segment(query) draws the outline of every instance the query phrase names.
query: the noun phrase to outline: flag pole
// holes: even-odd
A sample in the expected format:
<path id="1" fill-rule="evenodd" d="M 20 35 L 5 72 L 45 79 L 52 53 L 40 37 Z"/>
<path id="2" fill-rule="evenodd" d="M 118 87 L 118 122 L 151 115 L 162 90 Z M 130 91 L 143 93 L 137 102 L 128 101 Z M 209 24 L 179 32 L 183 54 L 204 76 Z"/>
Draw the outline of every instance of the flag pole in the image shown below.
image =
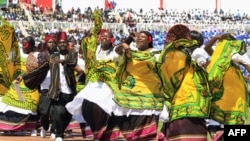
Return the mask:
<path id="1" fill-rule="evenodd" d="M 218 0 L 215 0 L 215 10 L 219 11 L 218 10 Z"/>
<path id="2" fill-rule="evenodd" d="M 159 6 L 160 10 L 163 10 L 163 0 L 160 0 L 160 8 Z"/>

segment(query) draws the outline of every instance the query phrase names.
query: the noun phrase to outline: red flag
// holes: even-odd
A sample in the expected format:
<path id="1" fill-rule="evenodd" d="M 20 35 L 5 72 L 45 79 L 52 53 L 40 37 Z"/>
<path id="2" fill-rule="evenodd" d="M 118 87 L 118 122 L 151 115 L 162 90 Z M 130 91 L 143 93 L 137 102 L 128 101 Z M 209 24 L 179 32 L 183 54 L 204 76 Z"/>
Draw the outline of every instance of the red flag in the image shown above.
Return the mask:
<path id="1" fill-rule="evenodd" d="M 36 0 L 36 4 L 38 7 L 42 6 L 43 8 L 48 7 L 49 9 L 53 8 L 52 4 L 53 6 L 52 2 L 53 4 L 53 0 Z"/>
<path id="2" fill-rule="evenodd" d="M 104 7 L 104 9 L 110 9 L 110 2 L 107 0 L 105 0 Z"/>

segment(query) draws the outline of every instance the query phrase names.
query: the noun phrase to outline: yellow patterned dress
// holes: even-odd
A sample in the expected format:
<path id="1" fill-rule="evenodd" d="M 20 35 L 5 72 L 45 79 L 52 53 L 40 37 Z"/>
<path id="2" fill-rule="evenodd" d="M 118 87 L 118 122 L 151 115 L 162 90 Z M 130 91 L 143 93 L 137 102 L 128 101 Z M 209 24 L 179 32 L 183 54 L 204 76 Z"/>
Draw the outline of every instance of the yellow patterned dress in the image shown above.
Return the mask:
<path id="1" fill-rule="evenodd" d="M 187 117 L 191 117 L 208 118 L 210 110 L 211 91 L 209 85 L 207 78 L 208 76 L 206 72 L 201 68 L 193 61 L 191 59 L 189 54 L 185 48 L 192 47 L 194 43 L 193 43 L 188 40 L 184 39 L 179 40 L 175 41 L 167 46 L 162 52 L 160 59 L 159 68 L 159 72 L 163 81 L 163 84 L 166 96 L 168 99 L 166 103 L 170 110 L 170 121 L 178 119 Z M 177 49 L 178 47 L 182 47 L 182 49 Z"/>
<path id="2" fill-rule="evenodd" d="M 18 42 L 15 36 L 15 31 L 14 27 L 7 22 L 3 20 L 0 22 L 2 22 L 0 26 L 0 57 L 0 96 L 5 94 L 12 82 L 20 73 L 21 66 L 20 51 L 18 46 Z"/>
<path id="3" fill-rule="evenodd" d="M 209 117 L 212 96 L 208 80 L 208 74 L 198 65 L 196 61 L 191 58 L 191 52 L 188 48 L 196 46 L 195 41 L 191 41 L 186 39 L 180 39 L 172 42 L 168 44 L 163 50 L 159 60 L 159 73 L 161 76 L 163 83 L 164 90 L 167 98 L 166 104 L 169 108 L 169 120 L 170 120 L 166 129 L 164 129 L 167 136 L 167 140 L 173 141 L 174 140 L 192 140 L 207 141 L 207 130 L 206 126 L 205 119 Z"/>
<path id="4" fill-rule="evenodd" d="M 238 124 L 244 124 L 246 123 L 248 107 L 249 103 L 248 102 L 248 94 L 247 83 L 239 67 L 231 61 L 233 54 L 240 52 L 242 48 L 242 41 L 238 40 L 224 40 L 217 43 L 216 47 L 212 56 L 211 57 L 211 62 L 206 70 L 209 72 L 209 80 L 212 85 L 213 91 L 213 96 L 211 110 L 211 116 L 210 118 L 223 124 L 233 125 Z"/>
<path id="5" fill-rule="evenodd" d="M 119 86 L 119 90 L 117 86 L 112 87 L 115 94 L 114 96 L 114 100 L 120 107 L 129 109 L 142 110 L 140 111 L 149 110 L 155 110 L 155 112 L 150 113 L 158 115 L 161 111 L 164 105 L 165 98 L 161 82 L 158 75 L 156 67 L 156 63 L 157 59 L 153 52 L 137 51 L 132 51 L 129 53 L 124 54 L 120 60 L 120 64 L 118 65 L 117 76 L 118 84 L 113 84 Z M 133 114 L 133 112 L 130 113 Z"/>
<path id="6" fill-rule="evenodd" d="M 36 121 L 30 121 L 29 119 L 31 115 L 36 115 L 38 102 L 39 102 L 39 95 L 38 90 L 31 90 L 26 87 L 23 81 L 19 84 L 18 85 L 13 82 L 15 81 L 13 81 L 6 93 L 0 99 L 0 130 L 6 130 L 10 131 L 24 129 L 35 129 L 36 125 Z M 28 56 L 29 55 L 24 54 L 21 59 L 21 72 L 22 74 L 26 72 L 26 68 L 27 66 L 29 70 L 36 68 L 38 65 L 35 55 L 33 57 L 33 54 Z M 28 59 L 30 63 L 26 65 L 26 60 Z M 17 89 L 21 90 L 20 91 L 20 94 L 18 94 Z"/>

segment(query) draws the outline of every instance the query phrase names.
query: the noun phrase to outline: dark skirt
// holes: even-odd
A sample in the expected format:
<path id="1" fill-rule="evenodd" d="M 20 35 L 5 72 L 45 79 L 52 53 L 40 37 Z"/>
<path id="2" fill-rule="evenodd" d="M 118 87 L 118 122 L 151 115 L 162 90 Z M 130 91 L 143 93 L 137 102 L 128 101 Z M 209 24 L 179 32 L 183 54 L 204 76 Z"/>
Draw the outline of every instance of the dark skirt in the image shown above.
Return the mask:
<path id="1" fill-rule="evenodd" d="M 223 133 L 224 135 L 224 129 L 219 126 L 221 125 L 209 125 L 208 127 L 208 131 L 211 138 L 215 141 L 223 141 L 224 139 Z"/>
<path id="2" fill-rule="evenodd" d="M 185 118 L 181 119 L 178 119 L 173 121 L 169 123 L 166 129 L 166 132 L 167 140 L 170 141 L 207 141 L 207 129 L 205 119 L 201 118 Z"/>
<path id="3" fill-rule="evenodd" d="M 28 115 L 22 114 L 12 111 L 8 111 L 4 113 L 0 113 L 0 130 L 5 131 L 12 131 L 27 130 L 31 130 L 36 129 L 38 125 L 36 116 L 34 115 Z"/>
<path id="4" fill-rule="evenodd" d="M 113 120 L 110 115 L 109 115 L 104 111 L 97 105 L 87 100 L 84 100 L 82 106 L 82 114 L 84 118 L 84 119 L 88 124 L 89 125 L 91 130 L 92 130 L 93 136 L 95 140 L 113 140 L 118 138 L 119 136 L 119 130 L 116 132 L 112 125 L 113 123 L 115 126 L 115 122 L 110 122 Z M 109 128 L 108 126 L 109 124 Z M 108 132 L 109 131 L 111 132 Z"/>
<path id="5" fill-rule="evenodd" d="M 127 140 L 149 140 L 156 140 L 157 132 L 158 116 L 146 116 L 142 115 L 138 116 L 134 115 L 126 116 L 120 116 L 110 115 L 106 113 L 103 109 L 96 104 L 91 102 L 87 100 L 84 100 L 82 106 L 82 113 L 84 118 L 90 127 L 96 140 L 114 140 L 124 138 Z"/>
<path id="6" fill-rule="evenodd" d="M 135 115 L 132 115 L 128 116 L 114 116 L 116 117 L 117 125 L 125 139 L 128 140 L 145 141 L 145 140 L 150 141 L 150 140 L 155 141 L 157 137 L 157 130 L 158 120 L 158 116 L 153 115 L 151 116 L 140 115 L 140 116 Z"/>

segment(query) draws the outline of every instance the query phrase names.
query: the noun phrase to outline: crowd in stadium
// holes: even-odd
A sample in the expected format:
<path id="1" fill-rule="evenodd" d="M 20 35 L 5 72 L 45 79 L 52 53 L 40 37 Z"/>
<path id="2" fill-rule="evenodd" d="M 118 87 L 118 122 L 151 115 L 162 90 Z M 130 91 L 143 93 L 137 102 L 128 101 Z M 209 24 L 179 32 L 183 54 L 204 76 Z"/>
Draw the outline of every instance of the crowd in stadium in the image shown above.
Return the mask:
<path id="1" fill-rule="evenodd" d="M 240 9 L 236 12 L 219 10 L 211 11 L 198 8 L 197 9 L 185 10 L 182 11 L 174 9 L 160 10 L 152 9 L 149 11 L 145 11 L 144 12 L 142 8 L 138 13 L 132 9 L 129 8 L 125 9 L 101 9 L 103 17 L 103 21 L 106 22 L 115 23 L 120 22 L 125 23 L 129 21 L 129 20 L 133 20 L 137 23 L 160 23 L 162 22 L 168 24 L 184 23 L 185 24 L 249 24 L 249 17 L 248 13 L 244 13 L 244 11 L 240 11 Z M 31 14 L 34 21 L 41 21 L 46 22 L 44 21 L 57 22 L 71 22 L 75 21 L 82 22 L 92 22 L 91 14 L 93 13 L 93 9 L 89 7 L 83 8 L 85 9 L 71 7 L 73 8 L 68 11 L 63 11 L 61 7 L 57 7 L 54 9 L 49 9 L 46 7 L 34 5 L 26 5 L 25 7 L 29 13 L 25 13 L 23 9 L 18 5 L 13 5 L 7 9 L 3 13 L 3 17 L 9 20 L 17 20 L 28 21 L 27 14 Z M 114 12 L 108 13 L 112 11 L 119 12 L 120 19 L 114 15 Z M 127 11 L 131 14 L 126 15 Z"/>
<path id="2" fill-rule="evenodd" d="M 223 33 L 228 32 L 232 33 L 238 39 L 242 39 L 248 44 L 250 44 L 249 30 L 248 26 L 250 22 L 249 15 L 240 10 L 240 9 L 236 12 L 226 11 L 220 10 L 210 11 L 197 8 L 185 11 L 178 11 L 174 9 L 162 10 L 155 10 L 145 11 L 144 12 L 142 8 L 139 13 L 136 12 L 129 8 L 127 9 L 101 9 L 102 13 L 102 18 L 103 22 L 108 23 L 114 23 L 112 24 L 122 23 L 127 25 L 127 29 L 135 30 L 140 29 L 142 24 L 155 24 L 159 23 L 162 24 L 171 25 L 181 23 L 188 25 L 191 27 L 195 25 L 201 25 L 197 28 L 202 32 L 206 43 L 212 36 Z M 60 6 L 53 10 L 46 7 L 39 6 L 35 5 L 26 5 L 22 7 L 18 4 L 17 4 L 3 10 L 2 17 L 10 21 L 25 21 L 30 22 L 31 20 L 34 22 L 69 22 L 67 23 L 76 22 L 93 23 L 93 17 L 91 17 L 93 10 L 89 7 L 83 8 L 85 9 L 71 7 L 73 8 L 68 11 L 63 11 Z M 158 48 L 162 48 L 166 34 L 166 29 L 151 29 L 147 29 L 150 30 L 154 36 L 154 45 Z M 24 25 L 27 27 L 25 29 L 29 31 L 29 34 L 33 34 L 39 41 L 42 38 L 44 33 L 53 32 L 55 29 L 46 28 L 45 30 L 37 28 L 32 27 L 32 25 Z M 70 32 L 69 34 L 75 36 L 76 40 L 81 39 L 84 35 L 86 31 L 75 30 L 74 32 Z M 121 29 L 116 31 L 113 31 L 119 44 L 120 37 L 127 36 L 125 35 L 119 35 L 129 33 L 122 31 L 125 29 Z M 18 27 L 18 32 L 21 32 Z"/>
<path id="3" fill-rule="evenodd" d="M 65 12 L 58 4 L 55 9 L 34 5 L 19 3 L 1 9 L 1 18 L 7 21 L 1 25 L 2 31 L 0 40 L 2 44 L 2 66 L 0 72 L 0 126 L 2 135 L 26 135 L 29 131 L 31 136 L 37 136 L 39 131 L 41 137 L 45 138 L 49 131 L 50 137 L 56 141 L 63 141 L 66 134 L 72 136 L 72 129 L 81 129 L 83 138 L 90 138 L 94 140 L 107 140 L 123 138 L 127 140 L 156 140 L 160 141 L 171 140 L 178 138 L 207 140 L 209 131 L 213 140 L 223 140 L 224 125 L 246 124 L 249 102 L 249 85 L 247 80 L 250 75 L 250 27 L 250 15 L 239 10 L 235 12 L 219 10 L 211 11 L 200 9 L 195 9 L 180 11 L 173 9 L 152 9 L 148 12 L 141 9 L 138 13 L 131 9 L 108 9 L 74 8 Z M 17 38 L 12 38 L 11 34 L 15 34 Z"/>

